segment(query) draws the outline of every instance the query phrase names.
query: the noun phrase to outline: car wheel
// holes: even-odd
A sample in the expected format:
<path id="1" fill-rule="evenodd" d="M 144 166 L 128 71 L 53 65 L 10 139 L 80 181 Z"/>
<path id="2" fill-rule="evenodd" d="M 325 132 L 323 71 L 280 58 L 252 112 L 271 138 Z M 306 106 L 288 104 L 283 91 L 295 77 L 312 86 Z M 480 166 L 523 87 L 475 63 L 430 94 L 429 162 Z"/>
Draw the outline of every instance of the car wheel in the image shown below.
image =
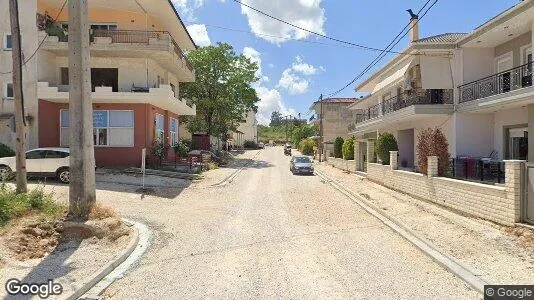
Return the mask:
<path id="1" fill-rule="evenodd" d="M 13 174 L 11 169 L 7 166 L 0 166 L 0 180 L 9 180 L 12 175 Z"/>
<path id="2" fill-rule="evenodd" d="M 60 182 L 68 184 L 70 181 L 70 172 L 68 168 L 64 168 L 59 170 L 58 169 L 57 176 Z"/>

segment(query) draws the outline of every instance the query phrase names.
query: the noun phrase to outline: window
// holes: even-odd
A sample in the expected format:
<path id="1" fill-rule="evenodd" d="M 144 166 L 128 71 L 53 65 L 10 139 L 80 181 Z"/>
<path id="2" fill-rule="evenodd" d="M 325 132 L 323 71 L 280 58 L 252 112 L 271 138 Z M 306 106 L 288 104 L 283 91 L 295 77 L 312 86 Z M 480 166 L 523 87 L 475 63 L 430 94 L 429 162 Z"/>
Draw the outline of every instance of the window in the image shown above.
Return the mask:
<path id="1" fill-rule="evenodd" d="M 5 95 L 6 99 L 13 99 L 14 97 L 14 92 L 13 83 L 7 83 L 6 86 L 5 91 Z"/>
<path id="2" fill-rule="evenodd" d="M 93 113 L 93 137 L 94 145 L 98 147 L 103 147 L 107 146 L 112 147 L 134 147 L 134 112 L 129 110 L 95 110 Z M 69 138 L 69 110 L 61 110 L 60 123 L 61 131 L 60 136 L 61 142 L 61 146 L 66 147 L 68 146 Z"/>
<path id="3" fill-rule="evenodd" d="M 65 67 L 61 67 L 63 68 L 60 68 L 60 84 L 63 85 L 69 85 L 69 68 Z"/>
<path id="4" fill-rule="evenodd" d="M 65 158 L 69 156 L 69 153 L 61 151 L 46 150 L 46 159 L 54 159 Z"/>
<path id="5" fill-rule="evenodd" d="M 12 35 L 10 34 L 6 34 L 4 37 L 4 50 L 11 50 L 13 45 L 12 44 Z"/>
<path id="6" fill-rule="evenodd" d="M 173 146 L 178 143 L 179 137 L 178 132 L 179 122 L 178 120 L 174 118 L 170 118 L 170 123 L 169 121 L 170 126 L 169 127 L 170 145 Z"/>
<path id="7" fill-rule="evenodd" d="M 44 150 L 34 150 L 26 152 L 26 159 L 41 159 L 45 158 L 46 155 L 46 151 Z"/>
<path id="8" fill-rule="evenodd" d="M 155 121 L 155 136 L 157 140 L 161 142 L 164 141 L 164 116 L 160 114 L 156 114 Z"/>

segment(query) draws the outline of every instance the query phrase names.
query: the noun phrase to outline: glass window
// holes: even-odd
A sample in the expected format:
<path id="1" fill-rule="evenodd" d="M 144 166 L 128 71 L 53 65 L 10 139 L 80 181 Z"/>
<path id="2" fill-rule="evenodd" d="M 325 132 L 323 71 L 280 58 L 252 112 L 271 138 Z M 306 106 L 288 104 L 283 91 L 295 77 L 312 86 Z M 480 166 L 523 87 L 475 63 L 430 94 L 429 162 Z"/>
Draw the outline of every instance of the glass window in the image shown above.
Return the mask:
<path id="1" fill-rule="evenodd" d="M 134 127 L 134 112 L 132 111 L 115 111 L 111 110 L 110 112 L 109 110 L 109 127 L 115 127 L 130 128 Z"/>
<path id="2" fill-rule="evenodd" d="M 94 145 L 97 146 L 107 146 L 108 144 L 108 135 L 107 137 L 108 129 L 106 128 L 94 128 L 93 131 L 93 137 Z"/>
<path id="3" fill-rule="evenodd" d="M 4 45 L 4 49 L 8 50 L 12 49 L 12 35 L 8 34 L 6 36 L 5 34 Z"/>
<path id="4" fill-rule="evenodd" d="M 159 141 L 163 141 L 164 139 L 164 116 L 160 114 L 156 114 L 155 123 L 156 137 Z"/>
<path id="5" fill-rule="evenodd" d="M 63 127 L 69 127 L 69 111 L 67 110 L 61 110 L 60 115 L 60 126 Z"/>
<path id="6" fill-rule="evenodd" d="M 46 158 L 49 159 L 65 158 L 69 156 L 69 154 L 65 152 L 59 151 L 47 150 L 46 153 Z"/>
<path id="7" fill-rule="evenodd" d="M 108 111 L 104 110 L 95 111 L 97 110 L 93 111 L 93 127 L 98 128 L 103 128 L 108 127 Z"/>
<path id="8" fill-rule="evenodd" d="M 177 144 L 179 138 L 178 133 L 178 127 L 179 123 L 177 119 L 174 118 L 170 118 L 169 127 L 169 133 L 170 141 L 170 145 L 173 145 Z"/>
<path id="9" fill-rule="evenodd" d="M 295 162 L 300 163 L 311 163 L 311 160 L 307 157 L 296 157 L 294 158 Z"/>
<path id="10" fill-rule="evenodd" d="M 14 99 L 14 91 L 13 84 L 11 83 L 7 83 L 6 88 L 6 98 L 12 99 L 13 97 Z"/>
<path id="11" fill-rule="evenodd" d="M 45 158 L 46 154 L 47 151 L 43 150 L 34 150 L 26 152 L 26 159 L 40 159 Z"/>

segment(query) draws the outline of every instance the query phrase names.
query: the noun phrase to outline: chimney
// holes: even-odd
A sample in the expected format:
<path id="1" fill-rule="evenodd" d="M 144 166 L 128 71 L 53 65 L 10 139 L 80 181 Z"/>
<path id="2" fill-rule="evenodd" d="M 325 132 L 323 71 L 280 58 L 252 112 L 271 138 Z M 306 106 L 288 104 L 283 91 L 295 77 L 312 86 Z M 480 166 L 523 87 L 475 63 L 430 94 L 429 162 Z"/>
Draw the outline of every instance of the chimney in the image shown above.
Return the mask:
<path id="1" fill-rule="evenodd" d="M 419 20 L 419 16 L 413 13 L 414 12 L 410 9 L 409 9 L 406 11 L 410 14 L 410 18 L 411 17 L 409 26 L 410 30 L 410 41 L 413 42 L 417 40 L 419 40 L 419 26 L 418 22 Z"/>

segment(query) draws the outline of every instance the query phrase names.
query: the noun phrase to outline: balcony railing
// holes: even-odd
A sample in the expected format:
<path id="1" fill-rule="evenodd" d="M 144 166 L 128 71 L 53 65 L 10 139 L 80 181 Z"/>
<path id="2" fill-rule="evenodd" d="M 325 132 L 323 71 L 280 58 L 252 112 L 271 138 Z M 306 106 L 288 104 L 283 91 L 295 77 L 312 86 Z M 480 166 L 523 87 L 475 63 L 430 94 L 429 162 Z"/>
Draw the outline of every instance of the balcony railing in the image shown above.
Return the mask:
<path id="1" fill-rule="evenodd" d="M 532 86 L 533 73 L 532 62 L 528 63 L 481 79 L 459 86 L 460 95 L 459 102 L 462 103 L 504 93 L 523 88 Z"/>
<path id="2" fill-rule="evenodd" d="M 399 110 L 413 105 L 430 104 L 453 104 L 453 90 L 448 90 L 437 89 L 433 90 L 427 90 L 420 94 L 408 94 L 404 93 L 394 97 L 390 98 L 367 109 L 365 109 L 356 115 L 355 122 L 349 124 L 349 131 L 354 130 L 356 124 L 364 122 Z"/>

